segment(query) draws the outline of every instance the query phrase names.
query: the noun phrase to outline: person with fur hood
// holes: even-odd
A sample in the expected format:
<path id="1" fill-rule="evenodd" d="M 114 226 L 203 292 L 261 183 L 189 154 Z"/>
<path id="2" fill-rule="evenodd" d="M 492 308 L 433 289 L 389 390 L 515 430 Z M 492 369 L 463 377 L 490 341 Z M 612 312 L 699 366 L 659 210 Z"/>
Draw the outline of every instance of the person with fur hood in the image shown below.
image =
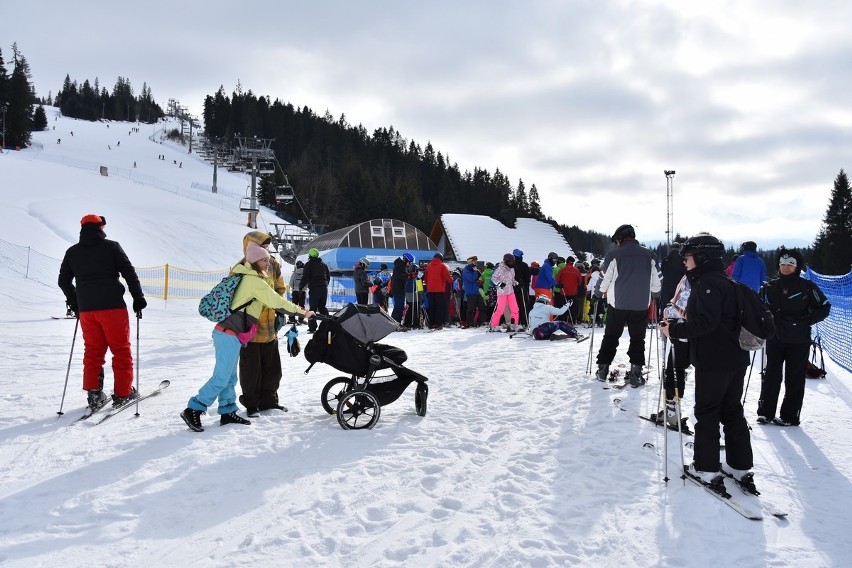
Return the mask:
<path id="1" fill-rule="evenodd" d="M 514 286 L 519 285 L 515 278 L 514 266 L 515 260 L 515 255 L 508 253 L 503 256 L 503 261 L 494 271 L 491 280 L 496 288 L 497 294 L 497 303 L 493 314 L 490 321 L 490 331 L 496 331 L 507 305 L 510 312 L 511 330 L 517 330 L 519 318 L 519 310 L 515 294 L 514 293 Z"/>
<path id="2" fill-rule="evenodd" d="M 231 311 L 241 306 L 246 307 L 235 311 L 214 327 L 212 335 L 215 352 L 215 363 L 212 375 L 194 396 L 189 399 L 187 406 L 179 415 L 191 430 L 198 432 L 204 431 L 200 418 L 217 399 L 221 425 L 232 424 L 252 424 L 248 420 L 237 414 L 237 398 L 235 388 L 237 381 L 237 369 L 241 351 L 257 333 L 259 321 L 265 308 L 281 312 L 297 314 L 309 319 L 313 317 L 313 311 L 305 311 L 283 297 L 269 285 L 270 256 L 267 250 L 254 242 L 250 242 L 245 251 L 245 259 L 234 266 L 230 272 L 243 276 L 231 300 Z"/>

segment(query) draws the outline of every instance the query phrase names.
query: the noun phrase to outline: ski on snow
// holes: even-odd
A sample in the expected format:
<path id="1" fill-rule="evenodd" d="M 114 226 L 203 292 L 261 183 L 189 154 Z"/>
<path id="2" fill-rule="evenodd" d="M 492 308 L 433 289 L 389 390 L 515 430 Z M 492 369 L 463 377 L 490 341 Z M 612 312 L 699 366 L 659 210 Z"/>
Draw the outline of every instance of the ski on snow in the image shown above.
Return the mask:
<path id="1" fill-rule="evenodd" d="M 727 505 L 745 518 L 752 520 L 762 520 L 763 517 L 759 503 L 757 507 L 752 507 L 736 499 L 728 492 L 724 482 L 728 478 L 724 477 L 718 478 L 715 483 L 711 484 L 706 483 L 686 472 L 686 466 L 684 466 L 683 478 L 702 488 L 708 493 L 712 495 Z"/>
<path id="2" fill-rule="evenodd" d="M 90 407 L 86 407 L 85 413 L 76 419 L 72 422 L 74 423 L 86 420 L 94 414 L 106 406 L 109 401 L 108 397 L 100 405 L 93 409 Z"/>
<path id="3" fill-rule="evenodd" d="M 684 435 L 691 436 L 694 434 L 689 428 L 686 423 L 688 417 L 682 417 L 681 420 L 681 431 Z M 636 415 L 641 419 L 652 422 L 658 426 L 662 426 L 662 423 L 657 420 L 653 417 L 649 417 L 644 415 Z M 666 426 L 670 431 L 678 432 L 678 428 L 674 426 L 666 424 Z"/>
<path id="4" fill-rule="evenodd" d="M 113 408 L 96 422 L 96 425 L 102 423 L 113 416 L 132 406 L 141 401 L 151 397 L 159 395 L 162 391 L 170 385 L 170 380 L 163 380 L 154 390 L 146 394 L 127 401 L 123 404 Z"/>
<path id="5" fill-rule="evenodd" d="M 786 518 L 788 513 L 763 497 L 758 494 L 753 493 L 750 489 L 730 474 L 722 470 L 727 479 L 731 479 L 745 495 L 755 497 L 760 504 L 763 511 L 770 515 L 780 519 Z"/>

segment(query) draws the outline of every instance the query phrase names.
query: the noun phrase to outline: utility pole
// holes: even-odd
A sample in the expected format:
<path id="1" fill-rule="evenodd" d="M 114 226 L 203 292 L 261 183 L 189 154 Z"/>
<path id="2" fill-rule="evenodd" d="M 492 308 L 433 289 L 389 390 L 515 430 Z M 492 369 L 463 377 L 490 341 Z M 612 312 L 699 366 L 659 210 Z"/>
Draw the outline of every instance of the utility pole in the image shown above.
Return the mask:
<path id="1" fill-rule="evenodd" d="M 673 178 L 676 172 L 673 170 L 663 170 L 666 178 L 666 196 L 667 226 L 666 230 L 667 244 L 670 248 L 673 229 Z"/>
<path id="2" fill-rule="evenodd" d="M 251 169 L 251 192 L 248 206 L 240 209 L 248 212 L 249 217 L 248 226 L 253 229 L 257 229 L 257 224 L 256 220 L 258 211 L 257 192 L 257 177 L 260 172 L 259 160 L 266 162 L 273 162 L 275 158 L 274 153 L 270 146 L 274 139 L 261 139 L 254 137 L 247 137 L 235 136 L 238 146 L 235 150 L 236 157 L 244 166 Z"/>

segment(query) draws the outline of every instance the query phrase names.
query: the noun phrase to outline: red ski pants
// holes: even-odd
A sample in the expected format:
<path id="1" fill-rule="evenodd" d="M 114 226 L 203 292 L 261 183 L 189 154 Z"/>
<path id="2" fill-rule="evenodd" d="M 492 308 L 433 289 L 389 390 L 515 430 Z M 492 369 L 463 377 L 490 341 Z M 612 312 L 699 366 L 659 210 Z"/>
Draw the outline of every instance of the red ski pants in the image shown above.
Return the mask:
<path id="1" fill-rule="evenodd" d="M 83 312 L 79 314 L 84 343 L 83 372 L 83 390 L 99 389 L 99 375 L 105 363 L 105 357 L 108 347 L 112 354 L 112 366 L 114 381 L 114 394 L 121 397 L 129 396 L 133 379 L 133 364 L 130 337 L 129 315 L 126 308 L 118 308 Z"/>

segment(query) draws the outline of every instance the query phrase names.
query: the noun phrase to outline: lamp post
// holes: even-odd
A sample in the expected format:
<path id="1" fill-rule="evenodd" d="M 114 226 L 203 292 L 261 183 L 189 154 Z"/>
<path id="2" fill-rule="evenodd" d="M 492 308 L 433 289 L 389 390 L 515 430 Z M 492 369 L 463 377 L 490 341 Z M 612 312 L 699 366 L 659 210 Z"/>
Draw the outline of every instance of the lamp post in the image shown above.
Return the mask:
<path id="1" fill-rule="evenodd" d="M 676 172 L 673 170 L 664 170 L 664 174 L 666 178 L 666 185 L 667 217 L 667 227 L 666 231 L 667 239 L 667 246 L 671 246 L 671 240 L 673 228 L 673 178 Z"/>

